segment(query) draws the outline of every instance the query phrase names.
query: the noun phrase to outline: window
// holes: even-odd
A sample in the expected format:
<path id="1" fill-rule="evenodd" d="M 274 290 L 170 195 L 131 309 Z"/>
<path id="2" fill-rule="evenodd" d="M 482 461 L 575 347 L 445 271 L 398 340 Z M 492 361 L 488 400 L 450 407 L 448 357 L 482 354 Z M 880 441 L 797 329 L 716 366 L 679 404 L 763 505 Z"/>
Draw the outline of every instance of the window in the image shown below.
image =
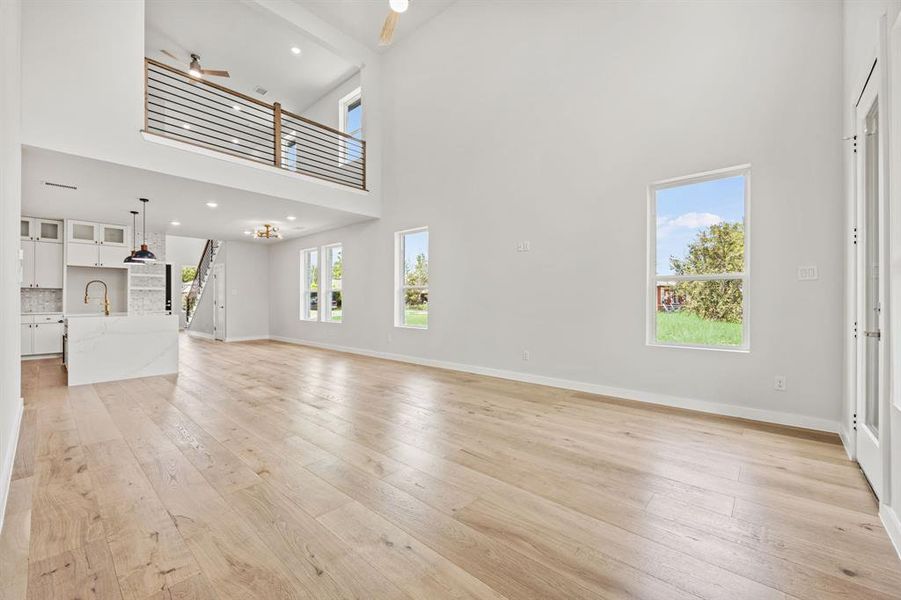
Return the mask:
<path id="1" fill-rule="evenodd" d="M 748 263 L 750 166 L 743 166 L 651 184 L 649 189 L 649 254 L 648 343 L 654 345 L 745 350 L 749 349 L 749 267 Z"/>
<path id="2" fill-rule="evenodd" d="M 303 320 L 315 321 L 319 319 L 319 291 L 320 283 L 319 250 L 316 248 L 301 250 L 302 278 L 302 304 L 300 318 Z"/>
<path id="3" fill-rule="evenodd" d="M 399 327 L 428 328 L 429 276 L 429 235 L 427 227 L 399 232 L 396 235 L 396 258 L 397 262 L 395 312 L 395 325 Z"/>
<path id="4" fill-rule="evenodd" d="M 339 130 L 358 139 L 362 139 L 362 103 L 361 88 L 357 88 L 339 101 Z M 341 135 L 340 146 L 340 163 L 345 164 L 360 160 L 362 156 L 362 144 Z"/>
<path id="5" fill-rule="evenodd" d="M 342 323 L 343 308 L 342 287 L 343 264 L 342 257 L 342 248 L 339 244 L 324 247 L 324 265 L 323 274 L 324 298 L 322 310 L 322 321 Z"/>

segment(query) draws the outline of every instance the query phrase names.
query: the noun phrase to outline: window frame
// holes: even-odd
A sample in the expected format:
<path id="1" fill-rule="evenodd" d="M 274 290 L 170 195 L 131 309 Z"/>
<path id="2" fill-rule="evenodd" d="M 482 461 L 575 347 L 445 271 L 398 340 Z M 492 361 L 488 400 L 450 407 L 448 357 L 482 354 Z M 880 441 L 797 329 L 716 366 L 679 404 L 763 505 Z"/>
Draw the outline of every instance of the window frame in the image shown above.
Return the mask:
<path id="1" fill-rule="evenodd" d="M 399 231 L 395 233 L 395 265 L 394 324 L 396 328 L 424 331 L 428 331 L 430 318 L 424 326 L 410 325 L 405 324 L 405 292 L 409 289 L 415 289 L 429 291 L 431 282 L 431 260 L 430 256 L 431 239 L 428 225 Z M 425 231 L 428 235 L 427 255 L 429 262 L 429 286 L 405 286 L 405 236 Z M 429 318 L 432 311 L 428 310 Z"/>
<path id="2" fill-rule="evenodd" d="M 330 274 L 332 268 L 331 261 L 333 252 L 337 247 L 342 253 L 342 262 L 343 260 L 343 244 L 340 242 L 330 244 L 320 247 L 321 265 L 319 272 L 320 274 L 320 281 L 319 320 L 324 323 L 340 324 L 343 323 L 343 267 L 342 270 L 341 287 L 338 291 L 342 292 L 342 312 L 341 319 L 336 321 L 332 319 L 332 312 L 331 302 L 332 292 L 335 291 L 332 287 L 333 280 Z M 329 276 L 325 278 L 326 266 L 328 269 Z M 328 301 L 323 304 L 322 297 L 327 298 Z"/>
<path id="3" fill-rule="evenodd" d="M 301 273 L 300 300 L 300 306 L 299 317 L 301 321 L 312 322 L 318 322 L 321 318 L 322 273 L 321 264 L 322 256 L 320 247 L 303 248 L 300 252 Z M 308 277 L 308 269 L 312 262 L 310 258 L 313 252 L 317 253 L 316 258 L 317 274 L 318 278 L 317 283 L 317 306 L 316 317 L 312 317 L 309 303 L 308 302 L 308 296 L 312 291 L 311 282 Z"/>
<path id="4" fill-rule="evenodd" d="M 348 113 L 354 104 L 359 104 L 361 111 L 363 110 L 362 99 L 362 87 L 357 87 L 338 101 L 338 122 L 340 131 L 360 140 L 363 140 L 363 119 L 361 114 L 360 124 L 360 128 L 352 132 L 347 131 L 347 121 Z M 339 165 L 346 165 L 362 160 L 362 156 L 351 160 L 347 158 L 348 148 L 345 136 L 339 136 Z"/>
<path id="5" fill-rule="evenodd" d="M 729 352 L 750 353 L 751 345 L 750 309 L 751 303 L 751 263 L 750 259 L 751 237 L 751 164 L 745 164 L 654 182 L 648 186 L 647 199 L 647 263 L 646 318 L 646 345 L 655 347 L 721 351 Z M 744 270 L 738 273 L 731 273 L 696 275 L 657 275 L 657 192 L 661 190 L 737 176 L 744 176 L 744 209 L 743 222 L 744 244 L 743 260 Z M 678 281 L 742 280 L 742 344 L 737 346 L 663 342 L 657 340 L 657 285 L 660 280 Z"/>

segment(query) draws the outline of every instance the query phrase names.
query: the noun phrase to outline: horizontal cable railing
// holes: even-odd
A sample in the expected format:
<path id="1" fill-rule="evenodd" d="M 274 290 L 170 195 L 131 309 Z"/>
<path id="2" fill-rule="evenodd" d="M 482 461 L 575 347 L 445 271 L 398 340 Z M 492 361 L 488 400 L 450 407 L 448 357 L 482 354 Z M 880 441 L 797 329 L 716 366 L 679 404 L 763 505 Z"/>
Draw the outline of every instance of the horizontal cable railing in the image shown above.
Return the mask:
<path id="1" fill-rule="evenodd" d="M 361 190 L 366 190 L 366 142 L 348 134 L 282 109 L 279 103 L 269 104 L 212 82 L 198 78 L 151 59 L 145 59 L 145 131 L 265 164 Z"/>

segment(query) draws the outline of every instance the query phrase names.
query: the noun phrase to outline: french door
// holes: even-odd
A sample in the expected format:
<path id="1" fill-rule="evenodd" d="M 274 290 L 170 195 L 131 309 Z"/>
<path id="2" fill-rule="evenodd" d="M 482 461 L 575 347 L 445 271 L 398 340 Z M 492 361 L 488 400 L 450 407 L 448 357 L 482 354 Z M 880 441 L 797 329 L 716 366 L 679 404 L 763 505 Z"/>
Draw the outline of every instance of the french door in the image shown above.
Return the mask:
<path id="1" fill-rule="evenodd" d="M 856 452 L 858 462 L 878 498 L 882 495 L 884 482 L 883 445 L 887 433 L 888 401 L 889 394 L 885 353 L 886 345 L 884 308 L 888 306 L 886 268 L 887 264 L 887 228 L 885 172 L 885 136 L 881 129 L 888 127 L 881 113 L 882 104 L 879 65 L 876 63 L 856 107 L 857 175 L 857 227 L 858 231 L 856 280 L 857 314 L 857 419 Z"/>

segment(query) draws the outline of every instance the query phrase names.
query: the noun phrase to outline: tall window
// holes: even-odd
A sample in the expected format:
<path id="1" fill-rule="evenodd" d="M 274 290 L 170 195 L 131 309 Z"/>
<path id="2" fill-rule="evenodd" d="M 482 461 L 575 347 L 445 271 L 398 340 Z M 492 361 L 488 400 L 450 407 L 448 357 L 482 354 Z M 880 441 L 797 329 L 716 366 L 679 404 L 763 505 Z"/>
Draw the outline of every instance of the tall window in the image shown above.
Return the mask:
<path id="1" fill-rule="evenodd" d="M 395 325 L 401 327 L 428 328 L 429 276 L 429 234 L 427 228 L 420 228 L 396 233 L 396 257 L 397 262 L 395 312 Z"/>
<path id="2" fill-rule="evenodd" d="M 649 187 L 649 268 L 648 343 L 657 345 L 748 350 L 749 346 L 748 257 L 750 166 L 742 166 L 656 183 Z"/>
<path id="3" fill-rule="evenodd" d="M 338 244 L 324 247 L 324 263 L 323 276 L 324 298 L 322 312 L 322 320 L 329 322 L 341 322 L 343 313 L 342 283 L 343 271 L 342 246 Z"/>
<path id="4" fill-rule="evenodd" d="M 320 281 L 319 250 L 316 248 L 301 250 L 302 278 L 302 302 L 300 318 L 303 320 L 310 320 L 314 321 L 319 319 L 319 295 Z"/>
<path id="5" fill-rule="evenodd" d="M 362 139 L 362 103 L 361 88 L 357 88 L 339 101 L 339 129 L 357 139 Z M 340 142 L 341 151 L 340 156 L 342 164 L 360 160 L 362 156 L 362 145 L 358 142 L 342 136 Z"/>

